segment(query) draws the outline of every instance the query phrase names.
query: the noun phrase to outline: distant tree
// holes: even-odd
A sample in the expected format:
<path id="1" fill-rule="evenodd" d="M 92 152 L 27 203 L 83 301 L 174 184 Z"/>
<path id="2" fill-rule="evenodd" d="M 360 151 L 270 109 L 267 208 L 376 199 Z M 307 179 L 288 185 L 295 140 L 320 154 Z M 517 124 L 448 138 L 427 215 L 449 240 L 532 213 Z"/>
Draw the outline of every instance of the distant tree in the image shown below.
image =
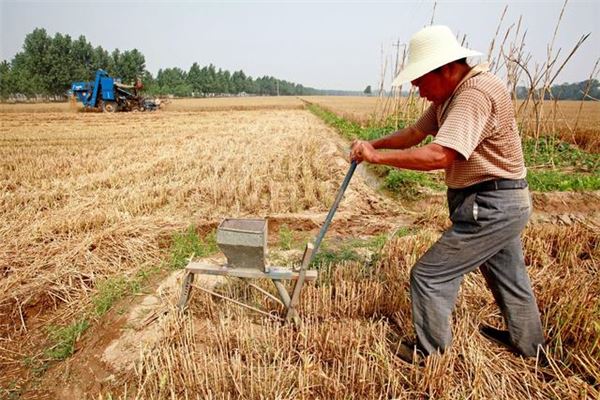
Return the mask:
<path id="1" fill-rule="evenodd" d="M 94 61 L 92 63 L 93 67 L 90 72 L 91 72 L 92 76 L 97 69 L 102 69 L 107 71 L 111 68 L 112 62 L 111 56 L 107 50 L 104 50 L 100 45 L 93 50 L 92 60 Z M 88 78 L 90 79 L 93 77 L 91 76 Z"/>
<path id="2" fill-rule="evenodd" d="M 367 95 L 371 95 L 372 94 L 372 90 L 371 85 L 369 85 L 364 89 L 363 93 Z"/>
<path id="3" fill-rule="evenodd" d="M 187 81 L 187 74 L 181 69 L 176 67 L 174 68 L 168 68 L 159 70 L 157 74 L 156 84 L 158 85 L 160 94 L 171 94 L 182 97 L 186 96 L 190 96 L 193 90 L 191 85 Z"/>
<path id="4" fill-rule="evenodd" d="M 552 86 L 548 92 L 544 93 L 544 99 L 575 100 L 589 100 L 598 99 L 600 95 L 600 83 L 596 78 L 575 83 L 565 83 Z M 527 98 L 530 89 L 523 86 L 516 87 L 516 95 L 518 99 L 523 99 Z M 540 89 L 536 89 L 536 96 L 541 96 Z M 587 96 L 585 95 L 587 91 Z"/>
<path id="5" fill-rule="evenodd" d="M 187 82 L 190 86 L 195 96 L 199 96 L 203 91 L 203 75 L 202 71 L 197 62 L 194 62 L 190 68 L 187 75 Z"/>
<path id="6" fill-rule="evenodd" d="M 74 73 L 76 68 L 76 62 L 73 56 L 72 49 L 72 41 L 69 35 L 63 35 L 57 33 L 51 41 L 50 45 L 45 55 L 48 61 L 48 77 L 52 79 L 47 80 L 46 85 L 48 94 L 57 95 L 63 95 L 70 86 L 71 83 L 76 76 Z"/>
<path id="7" fill-rule="evenodd" d="M 231 84 L 231 74 L 229 71 L 225 70 L 222 75 L 222 83 L 224 88 L 224 92 L 222 93 L 235 93 L 232 91 Z"/>
<path id="8" fill-rule="evenodd" d="M 222 69 L 219 68 L 215 75 L 214 89 L 214 93 L 220 94 L 224 93 L 228 93 L 229 80 L 228 75 L 226 78 L 225 73 Z"/>
<path id="9" fill-rule="evenodd" d="M 86 39 L 82 34 L 78 39 L 72 42 L 71 49 L 72 64 L 71 79 L 76 80 L 86 80 L 91 79 L 96 69 L 95 65 L 94 48 Z"/>
<path id="10" fill-rule="evenodd" d="M 53 77 L 50 75 L 51 61 L 47 54 L 51 47 L 52 39 L 47 34 L 45 29 L 41 28 L 37 28 L 25 37 L 23 50 L 16 66 L 17 70 L 19 89 L 26 93 L 30 91 L 33 91 L 27 94 L 48 94 L 50 83 Z"/>
<path id="11" fill-rule="evenodd" d="M 141 77 L 145 70 L 145 58 L 142 53 L 135 49 L 129 50 L 122 53 L 117 49 L 115 49 L 112 54 L 112 63 L 109 72 L 115 76 L 121 78 L 124 83 L 131 83 L 135 81 L 137 77 Z"/>
<path id="12" fill-rule="evenodd" d="M 12 76 L 11 65 L 5 60 L 0 63 L 0 98 L 6 98 L 14 91 L 12 80 Z"/>
<path id="13" fill-rule="evenodd" d="M 230 87 L 231 93 L 236 93 L 247 92 L 246 81 L 246 77 L 243 71 L 241 70 L 239 71 L 235 71 L 231 76 L 230 83 Z"/>

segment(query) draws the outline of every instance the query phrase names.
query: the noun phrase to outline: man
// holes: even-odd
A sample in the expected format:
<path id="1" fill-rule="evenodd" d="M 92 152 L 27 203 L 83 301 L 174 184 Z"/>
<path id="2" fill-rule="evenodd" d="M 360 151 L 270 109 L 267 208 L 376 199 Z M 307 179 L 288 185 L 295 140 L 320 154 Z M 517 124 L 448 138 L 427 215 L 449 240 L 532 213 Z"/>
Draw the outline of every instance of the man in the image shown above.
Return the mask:
<path id="1" fill-rule="evenodd" d="M 421 30 L 411 38 L 407 65 L 394 80 L 394 87 L 410 80 L 419 90 L 420 95 L 433 103 L 415 124 L 378 140 L 352 142 L 351 159 L 413 170 L 445 169 L 445 180 L 448 187 L 447 197 L 452 225 L 412 268 L 410 278 L 413 321 L 418 342 L 415 347 L 401 346 L 400 356 L 410 362 L 417 349 L 426 356 L 437 351 L 443 352 L 450 344 L 452 337 L 449 321 L 463 276 L 479 267 L 499 306 L 508 328 L 506 332 L 487 326 L 481 328 L 481 333 L 525 356 L 535 357 L 544 340 L 537 305 L 525 267 L 520 237 L 531 212 L 530 198 L 525 179 L 526 171 L 511 99 L 505 85 L 482 65 L 471 68 L 466 62 L 466 58 L 480 53 L 461 47 L 450 30 L 444 26 L 431 26 Z M 424 140 L 429 134 L 434 136 L 433 142 L 418 148 L 411 148 Z M 405 149 L 384 152 L 378 149 Z"/>

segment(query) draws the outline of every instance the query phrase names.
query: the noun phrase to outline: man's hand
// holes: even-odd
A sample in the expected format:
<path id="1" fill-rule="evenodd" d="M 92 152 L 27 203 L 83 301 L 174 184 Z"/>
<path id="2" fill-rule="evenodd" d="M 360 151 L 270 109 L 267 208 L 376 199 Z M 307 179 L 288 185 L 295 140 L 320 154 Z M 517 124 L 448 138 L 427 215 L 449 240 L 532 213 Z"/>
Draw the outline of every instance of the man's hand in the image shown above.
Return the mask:
<path id="1" fill-rule="evenodd" d="M 354 140 L 351 145 L 350 159 L 359 163 L 363 161 L 366 161 L 370 163 L 374 163 L 376 159 L 377 152 L 371 144 L 370 142 L 366 141 L 358 140 Z"/>

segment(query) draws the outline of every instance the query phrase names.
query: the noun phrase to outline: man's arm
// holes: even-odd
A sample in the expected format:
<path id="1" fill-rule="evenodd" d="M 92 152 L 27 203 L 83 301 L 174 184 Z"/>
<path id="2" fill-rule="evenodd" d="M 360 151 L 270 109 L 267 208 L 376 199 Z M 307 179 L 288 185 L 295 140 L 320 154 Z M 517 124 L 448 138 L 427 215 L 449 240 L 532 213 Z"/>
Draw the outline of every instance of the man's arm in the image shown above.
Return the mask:
<path id="1" fill-rule="evenodd" d="M 371 145 L 376 149 L 407 149 L 420 143 L 429 135 L 413 126 L 409 126 L 409 127 L 399 130 L 385 137 L 370 141 Z"/>
<path id="2" fill-rule="evenodd" d="M 424 171 L 448 168 L 456 158 L 458 154 L 455 150 L 433 143 L 417 148 L 384 152 L 378 151 L 368 142 L 359 142 L 353 149 L 351 156 L 352 160 L 365 161 L 375 164 L 381 164 L 403 169 L 418 170 Z"/>

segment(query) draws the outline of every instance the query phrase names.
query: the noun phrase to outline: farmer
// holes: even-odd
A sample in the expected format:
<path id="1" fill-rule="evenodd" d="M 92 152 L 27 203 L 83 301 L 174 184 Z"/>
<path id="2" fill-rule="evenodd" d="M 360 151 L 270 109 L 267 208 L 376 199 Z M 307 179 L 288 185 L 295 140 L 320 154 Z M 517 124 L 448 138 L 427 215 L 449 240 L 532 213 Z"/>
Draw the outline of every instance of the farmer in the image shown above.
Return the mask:
<path id="1" fill-rule="evenodd" d="M 532 212 L 520 137 L 517 129 L 512 102 L 505 84 L 482 65 L 471 67 L 466 62 L 466 58 L 480 53 L 461 47 L 450 30 L 444 26 L 429 26 L 414 34 L 410 41 L 407 65 L 394 80 L 394 87 L 409 81 L 419 89 L 419 94 L 432 103 L 415 124 L 377 140 L 352 142 L 351 159 L 411 170 L 429 170 L 444 169 L 451 226 L 411 269 L 410 280 L 413 322 L 418 342 L 412 346 L 400 345 L 399 356 L 412 363 L 414 354 L 426 356 L 436 351 L 442 352 L 450 345 L 452 337 L 449 319 L 455 304 L 458 290 L 464 275 L 479 268 L 492 292 L 505 320 L 508 332 L 483 325 L 479 331 L 485 336 L 524 356 L 535 357 L 544 340 L 538 308 L 525 267 L 520 234 Z M 429 135 L 435 137 L 431 143 L 414 148 Z M 383 152 L 378 149 L 402 149 Z"/>

